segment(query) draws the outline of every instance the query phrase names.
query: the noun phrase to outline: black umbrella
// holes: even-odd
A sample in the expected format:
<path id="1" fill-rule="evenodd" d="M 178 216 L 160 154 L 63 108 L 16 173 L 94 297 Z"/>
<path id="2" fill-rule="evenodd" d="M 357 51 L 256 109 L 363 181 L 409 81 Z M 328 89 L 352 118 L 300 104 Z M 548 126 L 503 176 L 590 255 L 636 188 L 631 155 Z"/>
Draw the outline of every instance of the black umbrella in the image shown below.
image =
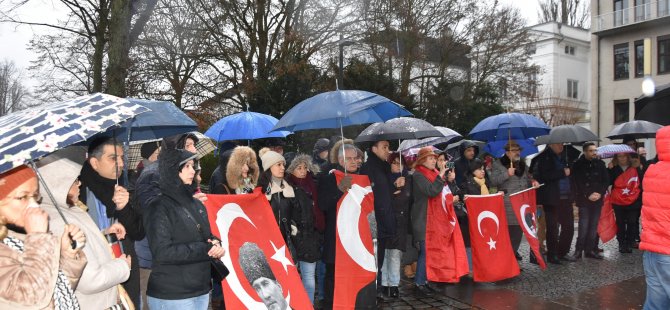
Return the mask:
<path id="1" fill-rule="evenodd" d="M 431 124 L 421 119 L 406 117 L 394 118 L 383 123 L 374 123 L 361 132 L 355 140 L 355 142 L 370 142 L 388 140 L 420 139 L 430 137 L 443 137 L 444 135 Z"/>
<path id="2" fill-rule="evenodd" d="M 612 139 L 620 139 L 631 138 L 635 139 L 642 138 L 655 138 L 656 134 L 656 131 L 663 127 L 660 125 L 652 122 L 641 120 L 636 120 L 617 125 L 611 130 L 607 136 L 607 138 Z"/>
<path id="3" fill-rule="evenodd" d="M 580 126 L 574 125 L 560 125 L 562 126 L 553 127 L 548 135 L 541 136 L 535 141 L 535 145 L 549 144 L 560 143 L 581 143 L 591 141 L 600 141 L 597 135 L 596 135 L 590 130 Z"/>
<path id="4" fill-rule="evenodd" d="M 650 97 L 640 97 L 635 100 L 635 120 L 643 120 L 659 124 L 665 126 L 670 125 L 670 84 L 666 84 L 658 87 L 656 89 L 655 95 Z"/>

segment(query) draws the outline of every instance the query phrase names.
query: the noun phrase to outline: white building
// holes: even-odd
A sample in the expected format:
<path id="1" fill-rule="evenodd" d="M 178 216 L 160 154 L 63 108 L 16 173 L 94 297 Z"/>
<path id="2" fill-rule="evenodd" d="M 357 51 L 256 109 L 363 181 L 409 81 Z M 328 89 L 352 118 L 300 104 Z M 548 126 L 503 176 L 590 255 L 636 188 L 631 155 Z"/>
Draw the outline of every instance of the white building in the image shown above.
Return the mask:
<path id="1" fill-rule="evenodd" d="M 590 97 L 590 39 L 589 30 L 565 25 L 557 22 L 547 22 L 529 27 L 529 32 L 534 43 L 527 47 L 531 62 L 539 67 L 540 71 L 537 75 L 529 76 L 527 80 L 529 84 L 527 98 L 514 104 L 513 110 L 520 111 L 536 115 L 552 126 L 576 123 L 588 127 L 590 123 L 589 103 Z"/>

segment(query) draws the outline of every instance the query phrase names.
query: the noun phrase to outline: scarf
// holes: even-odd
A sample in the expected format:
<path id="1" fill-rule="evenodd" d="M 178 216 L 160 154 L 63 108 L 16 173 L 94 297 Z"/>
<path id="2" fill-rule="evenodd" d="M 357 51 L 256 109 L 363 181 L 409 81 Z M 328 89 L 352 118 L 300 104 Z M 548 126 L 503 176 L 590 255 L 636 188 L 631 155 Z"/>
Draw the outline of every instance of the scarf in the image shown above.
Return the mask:
<path id="1" fill-rule="evenodd" d="M 271 177 L 271 180 L 268 185 L 265 192 L 267 200 L 271 200 L 272 196 L 277 193 L 281 192 L 285 198 L 291 198 L 296 197 L 293 188 L 286 182 L 282 179 Z"/>
<path id="2" fill-rule="evenodd" d="M 81 171 L 80 178 L 82 190 L 80 192 L 79 200 L 83 202 L 87 202 L 86 192 L 85 188 L 87 188 L 94 194 L 97 199 L 105 205 L 108 217 L 114 214 L 116 207 L 112 199 L 114 193 L 114 189 L 117 181 L 113 179 L 108 179 L 101 176 L 95 171 L 88 161 L 85 161 Z"/>
<path id="3" fill-rule="evenodd" d="M 481 191 L 480 195 L 488 195 L 489 193 L 488 187 L 486 186 L 486 182 L 485 178 L 481 178 L 473 177 L 474 182 L 479 185 L 480 185 Z"/>
<path id="4" fill-rule="evenodd" d="M 242 184 L 237 188 L 235 190 L 235 194 L 245 194 L 252 193 L 254 188 L 253 184 L 251 182 L 251 178 L 248 177 L 243 179 L 243 184 Z"/>
<path id="5" fill-rule="evenodd" d="M 427 178 L 431 183 L 435 181 L 439 174 L 437 170 L 435 169 L 431 170 L 422 165 L 418 165 L 416 168 L 416 171 L 420 172 L 423 176 Z"/>
<path id="6" fill-rule="evenodd" d="M 59 270 L 53 294 L 54 309 L 80 309 L 78 301 L 75 295 L 67 277 L 61 270 Z M 22 240 L 8 236 L 2 240 L 5 245 L 14 250 L 23 253 L 24 251 L 24 244 Z"/>

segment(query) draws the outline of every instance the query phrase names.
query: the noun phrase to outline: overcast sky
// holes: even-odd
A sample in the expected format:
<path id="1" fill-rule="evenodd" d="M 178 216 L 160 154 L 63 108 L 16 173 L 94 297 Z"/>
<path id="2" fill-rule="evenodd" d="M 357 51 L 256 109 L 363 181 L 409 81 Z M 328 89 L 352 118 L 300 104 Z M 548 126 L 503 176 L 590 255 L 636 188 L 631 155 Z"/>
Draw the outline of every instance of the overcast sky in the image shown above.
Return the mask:
<path id="1" fill-rule="evenodd" d="M 28 50 L 29 42 L 34 34 L 42 34 L 46 33 L 50 30 L 45 27 L 20 25 L 20 26 L 4 23 L 0 23 L 0 61 L 7 60 L 14 61 L 17 67 L 25 71 L 30 66 L 30 62 L 36 58 L 35 54 Z M 48 23 L 56 23 L 59 18 L 61 19 L 65 17 L 66 11 L 58 1 L 44 0 L 32 0 L 18 11 L 20 18 L 24 21 Z M 529 25 L 536 23 L 537 19 L 537 0 L 500 0 L 502 4 L 517 6 L 525 17 Z M 31 87 L 34 85 L 34 81 L 28 79 L 24 82 Z"/>

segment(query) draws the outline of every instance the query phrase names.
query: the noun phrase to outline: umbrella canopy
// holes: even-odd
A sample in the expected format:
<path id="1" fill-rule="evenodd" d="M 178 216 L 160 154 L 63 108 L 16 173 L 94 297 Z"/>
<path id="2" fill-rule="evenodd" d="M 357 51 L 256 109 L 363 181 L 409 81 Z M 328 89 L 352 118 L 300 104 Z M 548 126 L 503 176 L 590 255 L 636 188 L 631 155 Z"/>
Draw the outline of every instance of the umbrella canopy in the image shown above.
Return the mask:
<path id="1" fill-rule="evenodd" d="M 114 128 L 114 134 L 119 141 L 126 141 L 128 142 L 161 139 L 164 137 L 175 135 L 197 130 L 197 124 L 173 103 L 165 101 L 158 101 L 130 98 L 126 98 L 129 102 L 148 108 L 150 111 L 137 116 L 119 128 Z"/>
<path id="2" fill-rule="evenodd" d="M 0 118 L 0 131 L 3 135 L 0 139 L 0 173 L 21 165 L 30 160 L 37 159 L 50 153 L 85 140 L 111 127 L 150 110 L 140 105 L 134 104 L 125 99 L 105 94 L 97 93 L 62 102 L 49 104 L 8 114 Z"/>
<path id="3" fill-rule="evenodd" d="M 273 129 L 273 131 L 283 130 L 294 131 L 328 128 L 340 128 L 345 126 L 381 122 L 397 117 L 413 115 L 400 105 L 385 97 L 370 92 L 357 90 L 337 90 L 319 94 L 304 100 L 285 113 Z"/>
<path id="4" fill-rule="evenodd" d="M 581 143 L 591 141 L 600 141 L 597 135 L 596 135 L 590 130 L 580 126 L 574 125 L 563 125 L 552 128 L 549 134 L 544 136 L 538 137 L 535 142 L 535 145 L 547 144 L 562 143 Z"/>
<path id="5" fill-rule="evenodd" d="M 354 142 L 369 142 L 387 140 L 418 139 L 429 137 L 441 137 L 442 133 L 429 123 L 423 120 L 409 117 L 402 117 L 389 120 L 383 123 L 374 123 L 361 132 Z"/>
<path id="6" fill-rule="evenodd" d="M 515 139 L 519 140 L 523 139 L 534 138 L 539 136 L 548 134 L 551 128 L 545 123 L 537 117 L 528 114 L 520 113 L 504 113 L 497 115 L 491 116 L 481 121 L 471 130 L 469 134 L 472 139 L 483 141 L 489 141 Z"/>
<path id="7" fill-rule="evenodd" d="M 436 129 L 442 133 L 443 137 L 430 137 L 422 139 L 413 139 L 402 141 L 398 149 L 401 151 L 413 148 L 418 148 L 431 145 L 436 146 L 442 144 L 447 144 L 459 141 L 464 138 L 459 133 L 447 127 L 435 126 Z"/>
<path id="8" fill-rule="evenodd" d="M 271 132 L 279 120 L 271 116 L 260 113 L 246 111 L 227 116 L 221 119 L 211 126 L 204 134 L 218 142 L 233 140 L 253 140 L 263 138 L 284 138 L 292 133 L 289 131 L 275 131 Z"/>
<path id="9" fill-rule="evenodd" d="M 416 159 L 421 148 L 419 147 L 415 148 L 412 148 L 404 150 L 400 152 L 403 157 L 410 159 Z M 441 152 L 439 149 L 433 146 L 430 146 L 434 152 Z"/>
<path id="10" fill-rule="evenodd" d="M 506 153 L 504 148 L 508 141 L 506 140 L 498 140 L 489 142 L 485 145 L 483 151 L 487 152 L 498 158 L 502 157 Z M 517 142 L 522 149 L 521 153 L 521 157 L 526 157 L 530 155 L 535 154 L 539 152 L 538 148 L 534 145 L 535 139 L 531 138 L 529 139 L 525 139 L 513 140 Z"/>
<path id="11" fill-rule="evenodd" d="M 606 145 L 598 147 L 597 150 L 597 154 L 602 158 L 609 158 L 613 157 L 617 154 L 622 153 L 627 153 L 634 154 L 637 152 L 634 150 L 629 146 L 625 144 L 609 144 L 611 145 Z"/>
<path id="12" fill-rule="evenodd" d="M 144 143 L 154 142 L 161 141 L 161 139 L 154 139 L 154 140 L 132 141 L 127 153 L 128 164 L 126 165 L 131 169 L 135 169 L 139 163 L 142 159 L 141 154 L 141 148 Z M 217 149 L 215 142 L 210 138 L 199 132 L 195 131 L 190 133 L 194 134 L 198 139 L 198 141 L 195 146 L 197 151 L 196 154 L 196 158 L 199 159 L 212 152 Z"/>
<path id="13" fill-rule="evenodd" d="M 659 124 L 665 126 L 670 125 L 670 84 L 666 84 L 657 87 L 656 90 L 655 95 L 651 97 L 640 97 L 635 100 L 635 120 L 643 120 Z"/>
<path id="14" fill-rule="evenodd" d="M 656 131 L 663 127 L 658 124 L 652 122 L 641 120 L 636 120 L 620 124 L 614 127 L 609 133 L 606 137 L 610 139 L 620 139 L 631 138 L 635 139 L 642 138 L 654 138 L 656 135 Z"/>

